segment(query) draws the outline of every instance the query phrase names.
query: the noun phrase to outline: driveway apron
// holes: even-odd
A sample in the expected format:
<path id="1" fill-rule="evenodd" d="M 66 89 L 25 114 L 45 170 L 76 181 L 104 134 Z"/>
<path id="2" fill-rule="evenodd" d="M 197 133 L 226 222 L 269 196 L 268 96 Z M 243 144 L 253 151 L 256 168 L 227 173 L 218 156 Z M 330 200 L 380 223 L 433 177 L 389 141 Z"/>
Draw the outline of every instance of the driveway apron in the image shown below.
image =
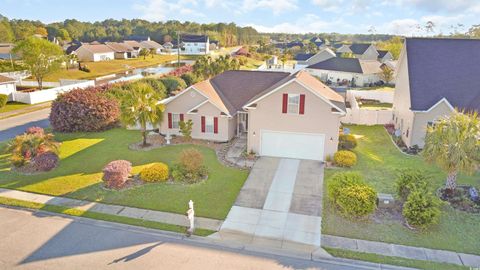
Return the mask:
<path id="1" fill-rule="evenodd" d="M 323 173 L 323 165 L 317 161 L 272 158 L 262 157 L 257 161 L 252 170 L 234 205 L 228 215 L 220 230 L 220 234 L 223 239 L 234 240 L 250 244 L 277 248 L 311 250 L 320 247 L 321 231 L 321 208 Z"/>

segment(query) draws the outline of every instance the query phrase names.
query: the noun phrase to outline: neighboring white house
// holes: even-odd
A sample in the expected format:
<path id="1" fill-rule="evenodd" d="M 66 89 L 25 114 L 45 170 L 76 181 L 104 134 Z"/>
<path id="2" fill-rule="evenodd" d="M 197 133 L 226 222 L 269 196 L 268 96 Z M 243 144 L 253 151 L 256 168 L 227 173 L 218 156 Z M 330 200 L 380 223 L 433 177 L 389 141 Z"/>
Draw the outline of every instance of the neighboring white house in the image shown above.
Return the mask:
<path id="1" fill-rule="evenodd" d="M 205 35 L 181 35 L 181 41 L 182 49 L 181 47 L 182 54 L 193 55 L 197 55 L 208 54 L 210 49 L 209 47 L 210 47 L 209 37 Z"/>
<path id="2" fill-rule="evenodd" d="M 383 64 L 375 60 L 372 61 L 368 60 L 362 60 L 355 58 L 347 58 L 336 57 L 308 66 L 306 69 L 310 74 L 315 76 L 328 84 L 358 87 L 367 86 L 381 80 L 380 75 L 382 72 L 381 65 Z"/>
<path id="3" fill-rule="evenodd" d="M 15 79 L 10 78 L 2 75 L 0 75 L 0 94 L 3 94 L 8 96 L 8 101 L 12 101 L 13 99 L 13 93 L 16 92 L 16 84 Z"/>
<path id="4" fill-rule="evenodd" d="M 104 44 L 84 44 L 78 48 L 75 52 L 80 62 L 81 61 L 89 61 L 91 62 L 106 61 L 115 59 L 115 51 L 108 46 Z"/>

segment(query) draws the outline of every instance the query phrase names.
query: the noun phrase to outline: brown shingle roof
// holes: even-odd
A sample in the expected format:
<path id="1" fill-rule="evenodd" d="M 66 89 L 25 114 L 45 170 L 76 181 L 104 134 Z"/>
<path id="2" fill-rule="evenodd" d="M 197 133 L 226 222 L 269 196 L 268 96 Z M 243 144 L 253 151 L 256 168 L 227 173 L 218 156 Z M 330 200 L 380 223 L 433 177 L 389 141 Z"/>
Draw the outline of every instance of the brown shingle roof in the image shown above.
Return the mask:
<path id="1" fill-rule="evenodd" d="M 113 52 L 115 51 L 106 45 L 104 44 L 93 45 L 91 44 L 84 44 L 78 49 L 83 48 L 93 53 L 104 53 Z"/>
<path id="2" fill-rule="evenodd" d="M 0 76 L 0 84 L 6 83 L 15 82 L 15 79 L 1 75 Z"/>
<path id="3" fill-rule="evenodd" d="M 344 101 L 342 97 L 324 84 L 304 71 L 293 74 L 282 72 L 256 71 L 226 71 L 209 80 L 203 81 L 196 84 L 192 87 L 202 92 L 210 101 L 223 111 L 233 115 L 238 111 L 242 111 L 244 106 L 253 101 L 267 94 L 283 84 L 295 79 L 304 84 L 319 95 L 330 101 L 342 110 L 344 109 Z"/>
<path id="4" fill-rule="evenodd" d="M 105 45 L 106 45 L 116 52 L 129 52 L 133 50 L 134 49 L 125 44 L 116 42 L 106 42 Z"/>

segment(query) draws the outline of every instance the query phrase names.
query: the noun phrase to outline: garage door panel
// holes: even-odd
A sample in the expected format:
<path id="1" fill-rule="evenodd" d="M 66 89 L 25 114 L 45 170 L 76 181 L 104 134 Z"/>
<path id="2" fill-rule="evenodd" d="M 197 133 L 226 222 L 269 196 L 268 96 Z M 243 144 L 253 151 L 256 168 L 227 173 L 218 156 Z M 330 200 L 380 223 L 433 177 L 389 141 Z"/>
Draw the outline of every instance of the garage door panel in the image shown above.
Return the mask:
<path id="1" fill-rule="evenodd" d="M 317 160 L 323 160 L 324 146 L 325 138 L 324 134 L 314 134 L 292 133 L 269 131 L 262 131 L 260 155 L 267 156 L 293 158 Z"/>

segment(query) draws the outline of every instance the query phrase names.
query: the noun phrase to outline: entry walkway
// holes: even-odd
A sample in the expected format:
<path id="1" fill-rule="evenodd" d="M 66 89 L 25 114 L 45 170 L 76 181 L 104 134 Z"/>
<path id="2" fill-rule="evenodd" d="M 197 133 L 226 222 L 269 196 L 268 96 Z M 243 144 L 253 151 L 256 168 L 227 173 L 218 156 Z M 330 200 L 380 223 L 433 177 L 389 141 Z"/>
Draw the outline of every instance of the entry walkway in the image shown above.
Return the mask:
<path id="1" fill-rule="evenodd" d="M 270 158 L 262 157 L 255 164 L 246 182 L 220 230 L 220 237 L 223 239 L 275 248 L 313 251 L 319 248 L 321 244 L 321 211 L 323 176 L 323 166 L 320 162 L 303 160 Z"/>

